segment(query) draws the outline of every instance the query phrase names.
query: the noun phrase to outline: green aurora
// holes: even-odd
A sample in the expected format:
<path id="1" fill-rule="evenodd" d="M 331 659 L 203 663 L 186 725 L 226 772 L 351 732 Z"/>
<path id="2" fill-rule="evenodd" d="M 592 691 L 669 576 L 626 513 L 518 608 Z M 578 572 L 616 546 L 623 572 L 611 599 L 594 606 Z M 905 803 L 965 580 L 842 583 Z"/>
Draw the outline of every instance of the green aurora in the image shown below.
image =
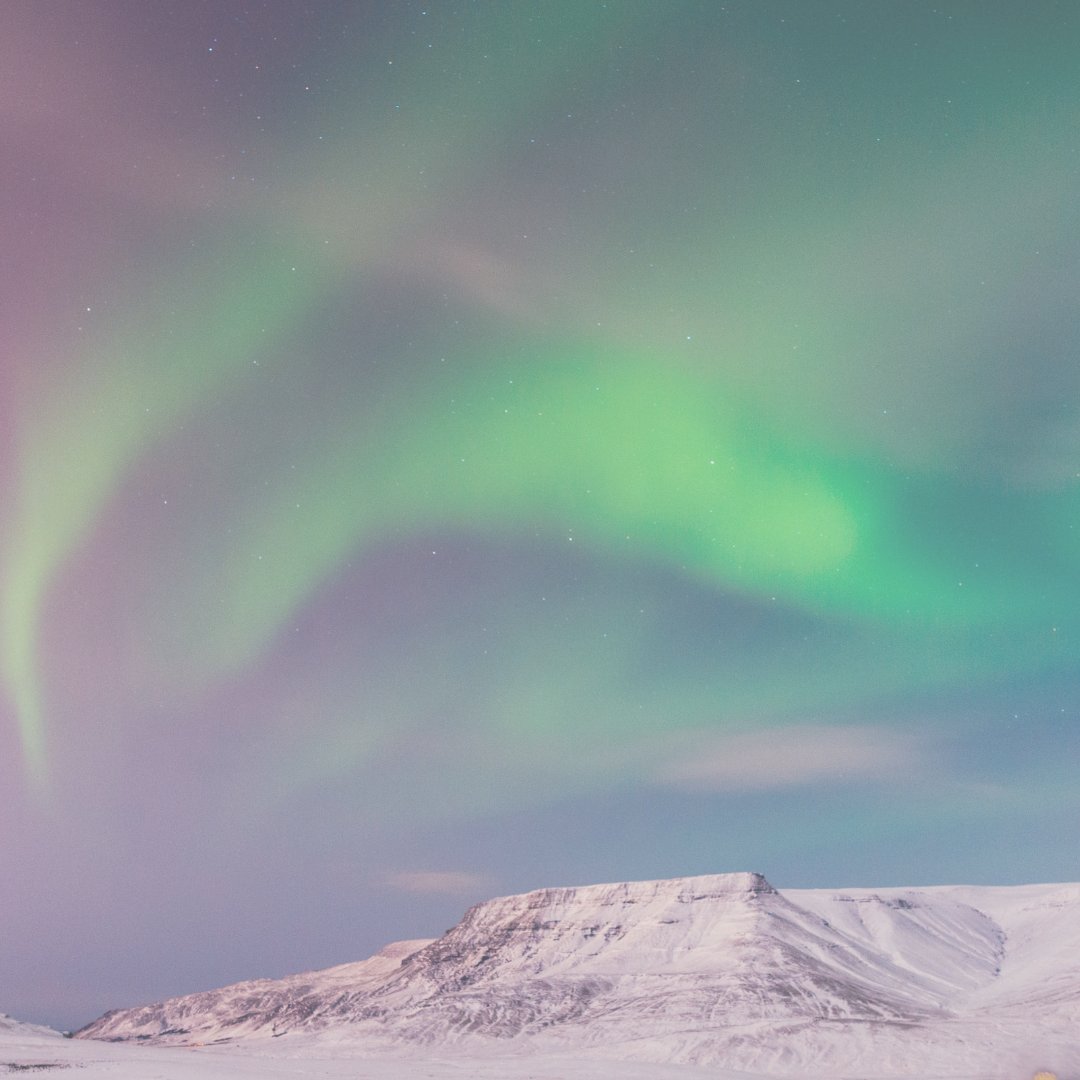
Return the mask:
<path id="1" fill-rule="evenodd" d="M 813 61 L 779 39 L 761 95 L 747 94 L 747 43 L 764 31 L 745 19 L 734 32 L 714 14 L 680 78 L 699 93 L 678 107 L 703 140 L 674 181 L 681 197 L 713 207 L 693 237 L 664 210 L 618 245 L 643 244 L 667 269 L 655 276 L 627 255 L 555 320 L 536 302 L 521 326 L 463 345 L 431 340 L 429 360 L 370 387 L 354 380 L 292 455 L 268 456 L 258 491 L 233 490 L 215 513 L 228 526 L 209 535 L 180 525 L 160 554 L 168 585 L 142 586 L 133 608 L 189 695 L 256 664 L 299 610 L 365 551 L 415 535 L 540 536 L 615 563 L 667 566 L 710 588 L 847 623 L 851 636 L 890 637 L 890 657 L 856 668 L 848 692 L 955 685 L 1074 664 L 1077 550 L 1075 481 L 1018 485 L 1006 473 L 952 466 L 947 434 L 877 445 L 854 425 L 831 427 L 820 393 L 880 361 L 878 391 L 897 396 L 885 364 L 938 336 L 933 351 L 982 319 L 1002 290 L 1001 246 L 1042 225 L 1062 188 L 1054 139 L 1073 113 L 1065 106 L 1017 127 L 1018 97 L 992 92 L 971 54 L 948 75 L 933 57 L 913 52 L 912 71 L 858 72 L 852 80 L 901 88 L 907 114 L 832 85 L 827 45 Z M 662 20 L 651 5 L 585 12 L 574 6 L 518 18 L 494 9 L 478 14 L 464 39 L 445 8 L 426 29 L 442 51 L 435 68 L 431 42 L 403 39 L 400 12 L 382 27 L 386 68 L 365 67 L 304 122 L 335 134 L 314 178 L 307 160 L 283 188 L 286 229 L 266 230 L 259 204 L 235 203 L 151 289 L 129 288 L 122 318 L 72 359 L 69 376 L 34 383 L 19 420 L 18 469 L 5 557 L 0 655 L 30 771 L 44 775 L 48 725 L 38 649 L 45 598 L 131 482 L 184 444 L 182 432 L 204 412 L 226 407 L 241 432 L 255 374 L 285 372 L 333 297 L 369 286 L 476 186 L 527 128 L 553 144 L 553 110 L 584 110 L 567 147 L 626 160 L 628 118 L 665 84 L 647 69 L 650 51 L 688 49 L 680 25 L 701 15 L 693 4 Z M 819 87 L 791 117 L 774 112 L 785 57 Z M 846 157 L 866 126 L 891 132 L 863 179 L 852 175 Z M 621 214 L 649 218 L 656 178 L 650 164 L 621 201 Z M 578 250 L 555 253 L 565 294 L 597 268 Z M 1031 93 L 1060 94 L 1070 75 L 1058 63 Z M 613 228 L 590 196 L 582 207 L 590 236 Z M 867 262 L 867 281 L 855 281 L 876 232 L 889 263 Z M 668 141 L 654 106 L 644 128 L 661 147 Z M 926 24 L 940 55 L 956 28 Z M 962 109 L 942 110 L 941 93 L 968 94 Z M 738 167 L 770 181 L 759 188 L 734 178 Z M 553 255 L 540 253 L 536 281 L 544 281 Z M 603 316 L 591 332 L 582 313 L 590 306 Z M 806 176 L 777 181 L 788 161 Z M 964 195 L 984 175 L 974 211 Z M 911 357 L 913 378 L 935 359 Z M 950 259 L 952 276 L 922 267 Z M 1040 200 L 1011 209 L 1021 189 Z M 990 232 L 973 223 L 989 211 L 996 223 Z M 913 396 L 933 397 L 936 373 Z M 542 26 L 559 27 L 553 52 Z M 521 173 L 512 153 L 503 177 Z"/>
<path id="2" fill-rule="evenodd" d="M 9 0 L 0 6 L 0 236 L 0 740 L 1 1011 L 73 1030 L 110 1007 L 357 959 L 394 940 L 441 933 L 474 900 L 550 886 L 760 869 L 777 888 L 1079 880 L 1080 658 L 1080 6 L 1070 1 L 734 0 L 329 0 L 148 4 L 143 0 Z"/>

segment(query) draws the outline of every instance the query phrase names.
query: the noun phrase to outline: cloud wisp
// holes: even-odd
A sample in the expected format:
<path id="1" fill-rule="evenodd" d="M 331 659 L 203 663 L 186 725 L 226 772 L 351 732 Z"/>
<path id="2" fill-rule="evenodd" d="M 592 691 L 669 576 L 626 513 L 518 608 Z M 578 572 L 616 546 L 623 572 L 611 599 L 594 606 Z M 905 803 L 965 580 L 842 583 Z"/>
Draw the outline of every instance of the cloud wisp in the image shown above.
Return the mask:
<path id="1" fill-rule="evenodd" d="M 385 884 L 392 888 L 414 894 L 459 896 L 472 895 L 489 888 L 492 880 L 487 874 L 456 871 L 418 871 L 391 874 L 385 880 Z"/>
<path id="2" fill-rule="evenodd" d="M 659 784 L 700 792 L 747 791 L 789 788 L 831 782 L 848 782 L 880 778 L 909 768 L 920 754 L 916 741 L 908 734 L 873 725 L 851 727 L 816 725 L 796 725 L 737 735 L 701 737 L 692 749 L 664 765 L 655 777 Z"/>

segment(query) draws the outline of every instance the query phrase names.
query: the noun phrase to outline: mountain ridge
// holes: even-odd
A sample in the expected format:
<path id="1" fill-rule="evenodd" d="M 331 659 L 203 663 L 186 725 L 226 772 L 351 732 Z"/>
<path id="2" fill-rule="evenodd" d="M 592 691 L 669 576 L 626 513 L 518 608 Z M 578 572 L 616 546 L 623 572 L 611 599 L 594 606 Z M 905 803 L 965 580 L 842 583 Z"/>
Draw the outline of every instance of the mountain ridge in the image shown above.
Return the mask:
<path id="1" fill-rule="evenodd" d="M 775 1074 L 851 1071 L 893 1076 L 948 1059 L 963 1072 L 997 1076 L 1031 1058 L 1035 1067 L 1080 1074 L 1080 1056 L 1073 1033 L 1080 1025 L 1080 885 L 1000 887 L 942 886 L 921 889 L 775 890 L 761 874 L 744 873 L 537 890 L 475 904 L 442 938 L 395 943 L 364 961 L 278 980 L 258 980 L 143 1007 L 109 1012 L 76 1034 L 81 1038 L 168 1043 L 246 1040 L 300 1034 L 350 1041 L 376 1052 L 435 1047 L 456 1052 L 602 1052 L 609 1057 L 702 1064 Z"/>

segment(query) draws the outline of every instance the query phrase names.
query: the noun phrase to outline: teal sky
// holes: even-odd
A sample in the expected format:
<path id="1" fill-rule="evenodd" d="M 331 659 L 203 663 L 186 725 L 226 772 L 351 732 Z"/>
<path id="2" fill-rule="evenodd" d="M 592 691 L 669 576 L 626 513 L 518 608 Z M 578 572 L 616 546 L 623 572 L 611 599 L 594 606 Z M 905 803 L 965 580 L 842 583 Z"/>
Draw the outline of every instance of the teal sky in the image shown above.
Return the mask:
<path id="1" fill-rule="evenodd" d="M 119 0 L 98 5 L 10 3 L 0 15 L 4 307 L 0 315 L 0 855 L 10 932 L 0 937 L 0 1011 L 70 1027 L 112 1008 L 246 978 L 345 962 L 397 938 L 439 933 L 471 901 L 537 886 L 752 869 L 782 887 L 1075 880 L 1080 708 L 1080 324 L 1077 320 L 1080 14 L 1072 4 L 529 3 L 217 3 L 160 8 Z"/>

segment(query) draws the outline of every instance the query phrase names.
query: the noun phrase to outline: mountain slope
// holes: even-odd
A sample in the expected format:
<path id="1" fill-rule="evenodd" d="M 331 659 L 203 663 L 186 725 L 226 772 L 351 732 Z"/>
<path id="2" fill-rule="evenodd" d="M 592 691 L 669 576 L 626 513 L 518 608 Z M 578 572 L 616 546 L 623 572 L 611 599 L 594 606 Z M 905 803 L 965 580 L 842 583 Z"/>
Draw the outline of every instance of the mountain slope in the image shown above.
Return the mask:
<path id="1" fill-rule="evenodd" d="M 314 1018 L 348 1017 L 354 1004 L 366 999 L 373 991 L 400 974 L 401 960 L 432 942 L 429 938 L 392 943 L 367 960 L 345 964 L 321 971 L 288 976 L 279 980 L 263 979 L 242 982 L 222 989 L 194 994 L 156 1004 L 125 1010 L 112 1010 L 82 1030 L 74 1037 L 127 1041 L 131 1040 L 184 1044 L 259 1035 L 276 1037 L 295 1027 L 311 1024 Z"/>
<path id="2" fill-rule="evenodd" d="M 84 1038 L 184 1043 L 312 1031 L 378 1048 L 435 1046 L 474 1053 L 492 1049 L 597 1053 L 617 1057 L 716 1065 L 752 1071 L 1010 1076 L 1048 1066 L 1063 1074 L 1080 1067 L 1074 1032 L 1080 1029 L 1080 886 L 1054 886 L 778 892 L 756 873 L 543 890 L 477 904 L 441 939 L 392 945 L 368 961 L 283 980 L 253 982 L 137 1009 L 109 1013 L 78 1034 Z"/>

